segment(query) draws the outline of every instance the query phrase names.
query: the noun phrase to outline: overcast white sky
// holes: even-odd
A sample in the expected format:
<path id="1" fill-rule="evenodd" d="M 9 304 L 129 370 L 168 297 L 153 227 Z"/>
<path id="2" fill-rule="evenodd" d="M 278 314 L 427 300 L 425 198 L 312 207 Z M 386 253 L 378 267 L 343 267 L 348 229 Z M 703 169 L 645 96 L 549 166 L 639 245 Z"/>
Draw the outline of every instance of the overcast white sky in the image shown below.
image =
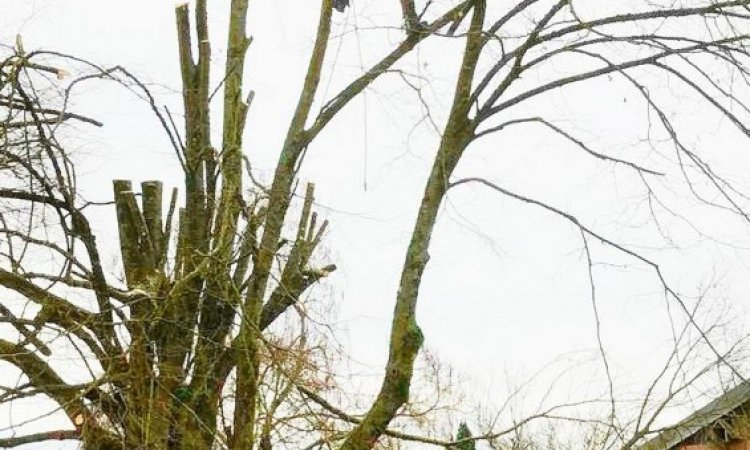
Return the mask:
<path id="1" fill-rule="evenodd" d="M 598 352 L 586 262 L 579 230 L 546 212 L 500 197 L 480 187 L 463 187 L 450 194 L 441 214 L 419 300 L 418 319 L 429 349 L 462 375 L 462 389 L 491 407 L 504 402 L 504 392 L 555 360 L 554 372 L 576 366 L 575 377 L 565 378 L 562 395 L 602 392 L 605 385 Z M 349 368 L 377 381 L 387 350 L 387 337 L 401 262 L 438 136 L 426 122 L 416 126 L 423 111 L 412 92 L 395 75 L 380 82 L 345 110 L 309 150 L 301 178 L 316 182 L 319 210 L 332 224 L 325 243 L 326 262 L 335 262 L 340 269 L 312 294 L 333 303 L 341 341 L 355 362 Z M 667 195 L 705 233 L 733 246 L 701 237 L 679 220 L 665 216 L 666 232 L 681 249 L 673 249 L 648 226 L 643 208 L 644 196 L 632 171 L 586 158 L 568 144 L 537 128 L 520 127 L 473 145 L 458 169 L 459 175 L 481 175 L 580 215 L 587 223 L 665 263 L 665 275 L 688 296 L 709 288 L 705 302 L 711 317 L 724 316 L 727 340 L 744 334 L 750 287 L 748 229 L 730 215 L 704 209 L 685 199 L 684 186 Z M 11 43 L 19 32 L 27 49 L 47 48 L 78 55 L 103 65 L 121 64 L 152 85 L 160 101 L 178 112 L 180 102 L 172 1 L 134 0 L 126 2 L 94 0 L 1 0 L 0 5 L 0 43 Z M 247 86 L 257 91 L 245 139 L 246 149 L 262 179 L 268 180 L 298 93 L 317 12 L 317 1 L 252 1 L 250 33 L 256 38 L 249 51 Z M 91 84 L 75 100 L 73 109 L 101 119 L 106 125 L 100 130 L 87 128 L 71 138 L 80 161 L 79 180 L 85 195 L 94 200 L 110 200 L 110 179 L 162 179 L 167 187 L 180 186 L 179 166 L 145 104 L 126 91 L 104 84 Z M 654 274 L 648 268 L 592 242 L 595 269 L 604 343 L 618 387 L 629 393 L 655 373 L 657 364 L 669 348 L 670 330 L 667 307 Z M 642 156 L 651 150 L 643 141 L 647 133 L 646 108 L 635 92 L 615 80 L 603 80 L 549 95 L 521 115 L 542 113 L 565 124 L 601 150 L 659 164 Z M 332 44 L 323 93 L 332 94 L 398 40 L 399 32 L 379 27 L 394 24 L 395 2 L 353 0 L 354 8 L 335 18 L 341 38 Z M 685 115 L 677 121 L 689 131 L 690 146 L 707 154 L 719 171 L 749 189 L 747 142 L 685 91 L 653 76 L 654 89 L 674 97 L 674 110 Z M 416 53 L 402 66 L 428 79 L 427 96 L 435 106 L 435 120 L 441 125 L 448 104 L 455 44 L 439 40 Z M 115 256 L 113 211 L 102 211 L 95 222 L 111 261 Z M 35 411 L 0 408 L 0 428 L 4 436 L 10 423 Z M 216 0 L 211 14 L 213 30 L 222 30 L 227 0 Z M 222 31 L 213 42 L 214 60 L 223 65 Z M 52 444 L 37 448 L 69 448 Z"/>

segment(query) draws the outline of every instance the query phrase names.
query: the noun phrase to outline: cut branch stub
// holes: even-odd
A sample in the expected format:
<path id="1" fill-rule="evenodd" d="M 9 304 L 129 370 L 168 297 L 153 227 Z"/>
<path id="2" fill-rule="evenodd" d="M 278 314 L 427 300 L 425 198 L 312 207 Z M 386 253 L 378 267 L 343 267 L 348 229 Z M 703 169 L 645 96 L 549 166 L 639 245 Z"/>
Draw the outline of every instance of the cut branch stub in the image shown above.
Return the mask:
<path id="1" fill-rule="evenodd" d="M 148 283 L 148 278 L 161 268 L 166 243 L 162 222 L 162 183 L 157 181 L 147 181 L 142 184 L 142 212 L 135 198 L 130 180 L 114 180 L 113 184 L 122 260 L 127 283 L 130 288 L 141 287 Z"/>
<path id="2" fill-rule="evenodd" d="M 289 307 L 298 301 L 301 295 L 314 283 L 327 276 L 337 268 L 332 264 L 318 269 L 309 268 L 308 264 L 312 253 L 319 242 L 329 222 L 325 221 L 316 230 L 317 214 L 312 211 L 315 187 L 313 183 L 308 183 L 297 231 L 297 235 L 281 275 L 279 283 L 262 309 L 259 326 L 261 330 L 266 328 Z"/>
<path id="3" fill-rule="evenodd" d="M 172 228 L 177 201 L 178 189 L 173 187 L 172 191 L 169 208 L 166 219 L 166 222 L 162 236 L 162 244 L 160 258 L 157 262 L 157 267 L 163 267 L 167 260 L 169 245 L 172 234 Z"/>
<path id="4" fill-rule="evenodd" d="M 164 234 L 162 220 L 162 183 L 159 181 L 146 181 L 141 183 L 142 193 L 142 206 L 144 219 L 152 247 L 151 252 L 156 265 L 161 257 L 164 242 Z"/>
<path id="5" fill-rule="evenodd" d="M 125 199 L 126 193 L 132 193 L 132 185 L 130 181 L 126 180 L 114 180 L 113 184 L 118 226 L 121 256 L 126 279 L 128 286 L 131 287 L 136 284 L 136 274 L 140 265 L 140 256 L 138 235 L 132 220 L 129 216 L 129 210 L 126 205 Z"/>

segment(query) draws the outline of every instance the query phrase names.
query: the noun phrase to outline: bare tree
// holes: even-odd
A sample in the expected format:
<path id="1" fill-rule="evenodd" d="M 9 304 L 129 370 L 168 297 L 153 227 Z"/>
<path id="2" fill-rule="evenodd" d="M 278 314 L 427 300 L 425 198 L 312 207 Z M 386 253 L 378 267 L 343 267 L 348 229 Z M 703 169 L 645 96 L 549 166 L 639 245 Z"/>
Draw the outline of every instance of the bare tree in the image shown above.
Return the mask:
<path id="1" fill-rule="evenodd" d="M 591 157 L 629 170 L 642 184 L 649 201 L 660 202 L 656 186 L 665 170 L 596 149 L 546 117 L 524 115 L 524 106 L 570 86 L 614 75 L 631 84 L 673 144 L 675 165 L 697 198 L 746 219 L 747 197 L 734 188 L 695 151 L 687 147 L 665 104 L 652 95 L 642 73 L 659 73 L 682 85 L 748 136 L 746 92 L 750 0 L 643 3 L 591 14 L 582 0 L 526 0 L 510 5 L 468 0 L 437 6 L 430 2 L 400 1 L 402 39 L 383 58 L 327 100 L 319 92 L 335 8 L 343 11 L 346 2 L 321 1 L 316 34 L 304 80 L 270 186 L 261 185 L 253 178 L 251 161 L 243 157 L 243 131 L 254 93 L 244 87 L 244 58 L 252 40 L 247 35 L 248 0 L 232 0 L 226 41 L 227 55 L 223 74 L 211 75 L 208 1 L 197 0 L 193 9 L 184 3 L 175 9 L 184 105 L 183 132 L 143 85 L 122 67 L 105 68 L 52 52 L 25 52 L 19 41 L 0 65 L 0 105 L 6 113 L 0 130 L 2 182 L 2 231 L 5 236 L 0 284 L 35 306 L 19 314 L 2 305 L 3 320 L 16 328 L 16 341 L 0 340 L 0 358 L 20 369 L 27 381 L 4 392 L 3 402 L 38 394 L 52 398 L 76 428 L 2 440 L 6 447 L 45 439 L 78 438 L 88 448 L 270 448 L 274 445 L 368 449 L 385 437 L 441 446 L 465 444 L 388 428 L 409 402 L 415 361 L 424 341 L 415 314 L 422 277 L 429 260 L 430 239 L 447 192 L 469 184 L 478 184 L 502 196 L 548 212 L 553 217 L 571 224 L 581 237 L 591 269 L 591 244 L 601 244 L 648 268 L 723 366 L 733 368 L 695 320 L 686 300 L 672 287 L 657 261 L 589 225 L 584 218 L 481 177 L 453 178 L 454 170 L 469 147 L 478 140 L 493 138 L 511 126 L 542 126 Z M 362 415 L 349 413 L 326 396 L 331 387 L 325 381 L 326 351 L 320 340 L 311 339 L 303 326 L 286 336 L 273 333 L 268 327 L 293 308 L 305 323 L 303 293 L 336 268 L 314 257 L 327 225 L 314 211 L 314 185 L 306 185 L 292 236 L 283 238 L 295 193 L 299 165 L 321 131 L 376 79 L 397 71 L 399 60 L 427 39 L 461 39 L 465 48 L 450 66 L 457 75 L 450 111 L 444 125 L 401 271 L 390 336 L 389 354 L 380 390 Z M 75 121 L 97 125 L 97 121 L 68 111 L 67 101 L 74 87 L 91 78 L 118 80 L 146 99 L 168 136 L 184 172 L 184 205 L 173 191 L 166 214 L 161 182 L 144 182 L 138 194 L 128 180 L 113 181 L 124 281 L 117 282 L 104 265 L 85 209 L 94 206 L 77 195 L 74 166 L 56 134 L 63 124 Z M 90 382 L 67 384 L 47 358 L 60 341 L 68 341 L 90 372 Z M 66 75 L 53 61 L 75 63 L 88 71 L 61 90 L 56 104 L 37 86 Z M 549 77 L 531 76 L 560 61 L 575 61 L 569 74 Z M 713 78 L 708 67 L 730 67 L 735 73 L 728 81 Z M 215 95 L 222 95 L 223 117 L 214 117 L 210 109 Z M 80 307 L 72 296 L 88 295 L 94 307 Z M 476 439 L 495 439 L 511 431 L 491 430 Z M 221 130 L 222 142 L 212 142 L 212 127 Z M 45 255 L 48 267 L 39 271 L 39 255 Z M 326 101 L 318 112 L 312 110 L 317 101 Z M 697 179 L 713 190 L 709 197 Z"/>

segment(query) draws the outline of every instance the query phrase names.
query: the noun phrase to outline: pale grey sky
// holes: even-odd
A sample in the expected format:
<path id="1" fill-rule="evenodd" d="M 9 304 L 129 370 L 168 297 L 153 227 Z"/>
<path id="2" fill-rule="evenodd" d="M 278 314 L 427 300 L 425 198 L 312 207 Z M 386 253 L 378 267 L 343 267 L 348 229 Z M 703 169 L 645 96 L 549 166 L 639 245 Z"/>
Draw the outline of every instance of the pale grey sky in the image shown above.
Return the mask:
<path id="1" fill-rule="evenodd" d="M 429 349 L 459 373 L 470 402 L 479 398 L 490 408 L 503 404 L 505 392 L 555 360 L 559 362 L 538 383 L 543 388 L 563 367 L 576 369 L 563 380 L 561 398 L 580 392 L 603 393 L 605 385 L 598 352 L 586 262 L 579 230 L 555 216 L 472 185 L 452 191 L 442 211 L 420 297 L 418 317 Z M 340 269 L 311 294 L 333 304 L 341 341 L 352 358 L 349 369 L 364 375 L 362 385 L 369 388 L 378 380 L 387 349 L 387 338 L 400 266 L 438 136 L 427 122 L 415 127 L 424 110 L 398 76 L 386 77 L 344 111 L 309 149 L 301 177 L 317 184 L 320 213 L 332 222 L 325 244 L 326 257 Z M 603 233 L 630 244 L 663 263 L 666 277 L 688 296 L 709 288 L 705 301 L 708 314 L 725 316 L 727 339 L 743 335 L 746 324 L 750 237 L 747 226 L 730 214 L 704 208 L 687 199 L 684 185 L 662 193 L 715 242 L 700 236 L 678 219 L 664 216 L 670 238 L 682 248 L 673 250 L 646 220 L 643 190 L 632 170 L 591 159 L 557 137 L 532 126 L 521 126 L 473 144 L 459 167 L 459 176 L 483 176 L 572 212 Z M 27 49 L 45 48 L 78 55 L 103 65 L 121 64 L 152 85 L 160 101 L 178 112 L 180 101 L 172 1 L 34 0 L 2 0 L 0 7 L 0 43 L 10 43 L 19 32 Z M 252 1 L 250 33 L 256 38 L 249 51 L 247 85 L 256 91 L 244 147 L 264 181 L 269 179 L 302 78 L 317 7 L 316 1 Z M 74 109 L 103 120 L 103 129 L 84 128 L 69 140 L 78 148 L 82 192 L 91 199 L 109 200 L 111 178 L 162 179 L 167 187 L 180 186 L 179 168 L 166 139 L 144 103 L 109 83 L 91 84 L 76 96 Z M 670 346 L 669 315 L 658 281 L 648 268 L 601 245 L 592 242 L 599 310 L 604 341 L 618 389 L 631 394 L 653 375 Z M 530 103 L 519 115 L 543 114 L 564 124 L 599 149 L 667 168 L 667 162 L 648 156 L 646 106 L 633 90 L 617 80 L 604 79 L 547 95 L 542 102 Z M 393 22 L 395 8 L 374 0 L 353 0 L 355 7 L 335 17 L 342 40 L 333 43 L 326 74 L 334 76 L 324 91 L 333 94 L 398 39 L 398 31 L 379 27 Z M 689 143 L 708 157 L 716 169 L 750 192 L 750 158 L 738 134 L 682 88 L 652 76 L 656 95 L 672 96 L 672 106 L 683 115 L 676 119 L 689 133 Z M 435 39 L 401 65 L 428 80 L 425 91 L 439 125 L 444 117 L 454 68 L 455 43 Z M 101 210 L 95 218 L 110 260 L 114 260 L 113 211 Z M 10 424 L 37 412 L 26 403 L 13 410 L 0 406 L 0 435 L 7 435 Z M 212 29 L 221 30 L 227 0 L 213 2 Z M 219 33 L 212 50 L 217 64 L 224 64 Z M 38 429 L 63 419 L 52 417 L 24 429 Z M 565 73 L 571 63 L 563 60 L 554 73 Z M 530 84 L 555 74 L 541 72 Z M 685 317 L 671 304 L 677 322 Z M 672 169 L 670 181 L 679 181 L 679 174 Z M 46 443 L 42 448 L 72 448 Z"/>

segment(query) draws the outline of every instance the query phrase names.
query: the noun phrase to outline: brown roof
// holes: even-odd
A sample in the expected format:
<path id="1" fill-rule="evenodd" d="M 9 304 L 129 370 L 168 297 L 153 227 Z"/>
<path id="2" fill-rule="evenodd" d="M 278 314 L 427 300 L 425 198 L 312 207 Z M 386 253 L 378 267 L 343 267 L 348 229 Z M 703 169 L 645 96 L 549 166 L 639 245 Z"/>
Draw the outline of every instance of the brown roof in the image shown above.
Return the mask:
<path id="1" fill-rule="evenodd" d="M 738 408 L 750 400 L 750 381 L 745 381 L 712 401 L 676 425 L 667 429 L 640 447 L 639 450 L 672 450 L 679 444 Z"/>

